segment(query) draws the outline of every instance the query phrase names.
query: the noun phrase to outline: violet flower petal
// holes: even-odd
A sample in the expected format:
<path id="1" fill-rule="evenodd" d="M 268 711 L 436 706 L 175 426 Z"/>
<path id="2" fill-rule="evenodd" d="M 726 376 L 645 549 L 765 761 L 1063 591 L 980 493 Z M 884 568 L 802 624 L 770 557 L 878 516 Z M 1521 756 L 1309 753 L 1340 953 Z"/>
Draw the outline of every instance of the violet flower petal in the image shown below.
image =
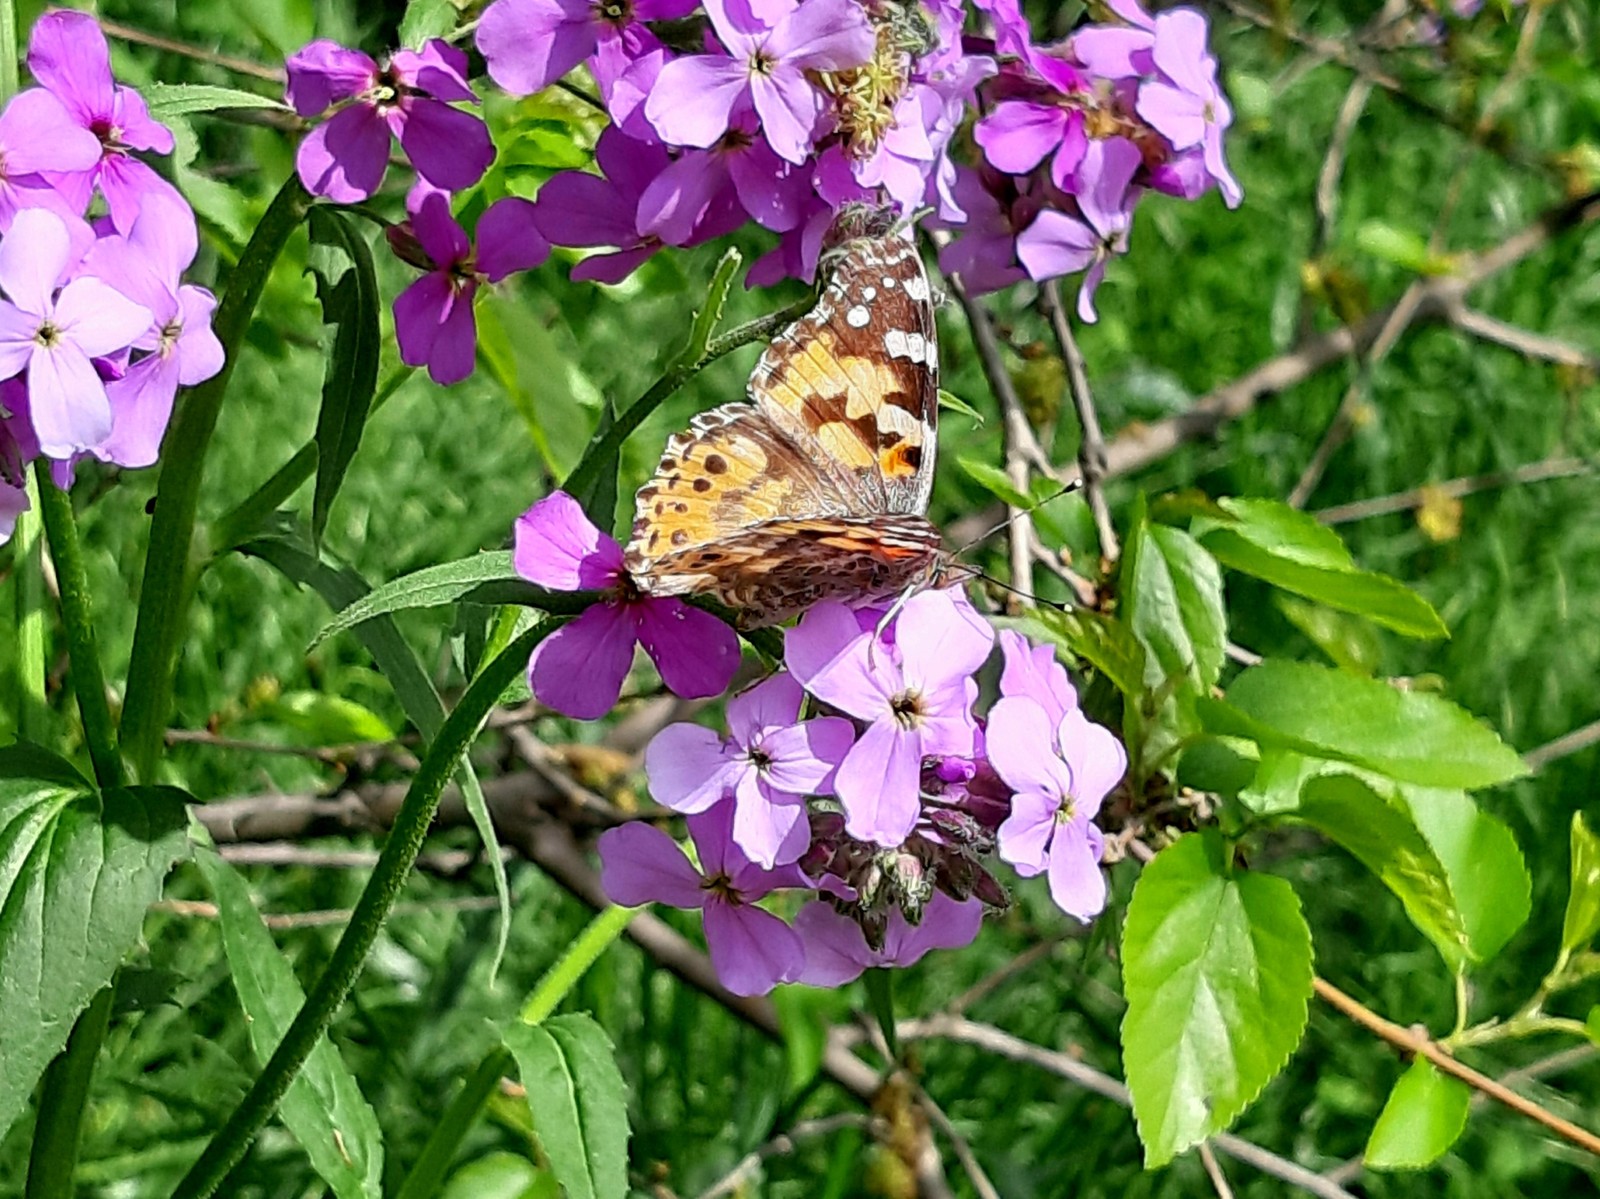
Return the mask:
<path id="1" fill-rule="evenodd" d="M 606 588 L 614 585 L 623 570 L 623 551 L 617 542 L 589 521 L 578 502 L 565 492 L 557 491 L 533 504 L 516 522 L 514 537 L 514 563 L 518 574 L 529 581 L 552 590 L 565 591 Z"/>
<path id="2" fill-rule="evenodd" d="M 479 219 L 475 230 L 477 241 L 476 265 L 491 282 L 499 282 L 515 272 L 534 269 L 548 259 L 552 247 L 539 228 L 537 207 L 533 202 L 519 197 L 504 197 L 490 205 Z"/>
<path id="3" fill-rule="evenodd" d="M 530 687 L 539 703 L 577 719 L 597 719 L 615 706 L 634 657 L 635 633 L 632 615 L 619 603 L 602 603 L 591 606 L 573 622 L 554 631 L 536 647 L 529 665 Z"/>
<path id="4" fill-rule="evenodd" d="M 688 814 L 703 812 L 726 797 L 743 775 L 753 771 L 749 764 L 733 758 L 721 738 L 714 730 L 693 723 L 681 722 L 668 725 L 651 740 L 645 751 L 644 762 L 651 796 L 663 806 Z"/>
<path id="5" fill-rule="evenodd" d="M 901 844 L 915 826 L 920 811 L 919 780 L 922 754 L 919 735 L 899 729 L 891 717 L 873 722 L 845 758 L 835 775 L 835 791 L 845 811 L 847 833 L 856 838 L 891 847 Z"/>
<path id="6" fill-rule="evenodd" d="M 340 110 L 327 121 L 313 128 L 302 141 L 296 155 L 296 168 L 302 183 L 310 193 L 341 204 L 355 203 L 368 199 L 378 188 L 386 171 L 390 144 L 389 128 L 372 109 L 362 104 Z"/>
<path id="7" fill-rule="evenodd" d="M 796 981 L 805 967 L 805 951 L 799 935 L 778 917 L 760 908 L 744 904 L 735 904 L 711 895 L 703 908 L 704 928 L 711 962 L 721 983 L 732 993 L 748 996 L 767 994 L 777 983 Z"/>
<path id="8" fill-rule="evenodd" d="M 664 832 L 642 821 L 633 821 L 608 830 L 599 837 L 597 846 L 601 860 L 601 884 L 607 897 L 621 906 L 638 906 L 659 902 L 686 909 L 700 908 L 705 899 L 704 880 L 680 847 Z"/>
<path id="9" fill-rule="evenodd" d="M 454 192 L 477 184 L 494 159 L 494 147 L 486 124 L 477 116 L 436 100 L 415 97 L 405 108 L 405 120 L 398 138 L 418 173 L 439 187 Z"/>
<path id="10" fill-rule="evenodd" d="M 638 639 L 655 664 L 665 686 L 681 698 L 702 698 L 719 695 L 726 690 L 740 662 L 738 638 L 730 627 L 707 612 L 691 607 L 675 597 L 641 600 L 637 605 Z"/>
<path id="11" fill-rule="evenodd" d="M 1090 843 L 1085 822 L 1076 819 L 1058 827 L 1052 844 L 1047 872 L 1052 898 L 1063 911 L 1086 924 L 1105 907 L 1107 892 L 1106 880 L 1098 864 L 1099 853 Z"/>

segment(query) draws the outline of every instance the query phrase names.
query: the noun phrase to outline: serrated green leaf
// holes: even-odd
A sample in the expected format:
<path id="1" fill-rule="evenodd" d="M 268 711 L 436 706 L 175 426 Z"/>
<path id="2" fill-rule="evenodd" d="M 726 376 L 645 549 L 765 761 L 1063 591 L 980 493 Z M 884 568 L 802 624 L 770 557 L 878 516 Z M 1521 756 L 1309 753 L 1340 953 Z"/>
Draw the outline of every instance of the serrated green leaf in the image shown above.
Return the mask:
<path id="1" fill-rule="evenodd" d="M 1311 936 L 1292 888 L 1281 879 L 1231 870 L 1220 837 L 1190 833 L 1163 850 L 1144 868 L 1130 901 L 1122 948 L 1127 1012 L 1121 1027 L 1124 1067 L 1148 1167 L 1157 1166 L 1230 1124 L 1282 1067 L 1302 1037 L 1312 988 Z"/>
<path id="2" fill-rule="evenodd" d="M 986 422 L 983 414 L 957 395 L 941 388 L 938 392 L 938 404 L 941 409 L 955 412 L 973 419 L 980 427 Z"/>
<path id="3" fill-rule="evenodd" d="M 1570 831 L 1571 851 L 1571 886 L 1563 924 L 1562 949 L 1570 953 L 1586 947 L 1600 931 L 1600 840 L 1587 826 L 1580 812 L 1574 812 Z"/>
<path id="4" fill-rule="evenodd" d="M 1395 579 L 1357 568 L 1340 538 L 1310 516 L 1272 500 L 1222 498 L 1216 503 L 1231 518 L 1224 522 L 1208 516 L 1196 520 L 1193 532 L 1223 566 L 1257 577 L 1277 587 L 1338 610 L 1353 613 L 1408 636 L 1427 639 L 1448 637 L 1448 629 L 1428 602 Z"/>
<path id="5" fill-rule="evenodd" d="M 1472 1090 L 1464 1083 L 1441 1073 L 1426 1059 L 1418 1056 L 1397 1082 L 1376 1122 L 1364 1154 L 1364 1165 L 1375 1170 L 1419 1169 L 1429 1165 L 1445 1153 L 1464 1130 Z"/>
<path id="6" fill-rule="evenodd" d="M 1426 842 L 1443 865 L 1466 933 L 1468 955 L 1474 964 L 1492 959 L 1526 922 L 1531 910 L 1531 876 L 1512 832 L 1504 822 L 1482 810 L 1462 790 L 1398 785 L 1397 801 L 1405 806 Z"/>
<path id="7" fill-rule="evenodd" d="M 63 759 L 31 745 L 0 748 L 0 1026 L 6 1030 L 0 1041 L 0 1136 L 18 1119 L 38 1078 L 64 1045 L 76 1019 L 137 941 L 147 907 L 159 897 L 167 871 L 187 852 L 185 793 L 168 787 L 117 788 L 100 794 Z"/>
<path id="8" fill-rule="evenodd" d="M 278 98 L 226 87 L 194 84 L 171 84 L 156 82 L 142 88 L 152 118 L 161 122 L 194 114 L 233 109 L 273 109 L 285 112 L 293 111 Z"/>
<path id="9" fill-rule="evenodd" d="M 1176 779 L 1180 786 L 1223 795 L 1237 795 L 1250 786 L 1260 767 L 1256 754 L 1258 748 L 1251 742 L 1231 738 L 1199 736 L 1187 745 L 1178 761 Z"/>
<path id="10" fill-rule="evenodd" d="M 334 1044 L 323 1034 L 279 1105 L 279 1118 L 305 1150 L 314 1169 L 339 1199 L 379 1199 L 382 1193 L 383 1141 L 376 1117 Z M 306 999 L 292 967 L 280 952 L 255 907 L 244 879 L 211 848 L 200 848 L 195 857 L 217 904 L 224 949 L 255 1058 L 265 1064 Z"/>
<path id="11" fill-rule="evenodd" d="M 332 252 L 313 256 L 311 269 L 318 274 L 324 324 L 337 328 L 326 366 L 314 441 L 318 447 L 311 522 L 312 541 L 319 543 L 332 506 L 358 448 L 376 390 L 380 352 L 379 331 L 380 298 L 369 246 L 347 215 L 321 205 L 311 208 L 309 226 L 312 245 Z M 329 257 L 339 262 L 338 273 L 333 275 Z"/>
<path id="12" fill-rule="evenodd" d="M 454 31 L 460 19 L 460 12 L 451 0 L 409 0 L 398 28 L 399 46 L 418 51 L 430 39 L 444 37 Z"/>
<path id="13" fill-rule="evenodd" d="M 628 1188 L 626 1172 L 628 1125 L 624 1082 L 616 1066 L 612 1045 L 602 1029 L 585 1014 L 553 1017 L 536 1026 L 517 1022 L 505 1033 L 505 1044 L 517 1060 L 535 1130 L 548 1163 L 570 1199 L 624 1199 Z"/>
<path id="14" fill-rule="evenodd" d="M 1021 510 L 1030 510 L 1033 506 L 1033 499 L 1011 482 L 1005 472 L 992 464 L 964 456 L 958 456 L 956 461 L 961 470 L 976 483 L 1011 507 Z"/>
<path id="15" fill-rule="evenodd" d="M 199 138 L 188 118 L 169 116 L 163 119 L 173 133 L 175 146 L 170 161 L 174 180 L 185 199 L 204 221 L 225 236 L 236 257 L 249 240 L 255 225 L 249 203 L 239 191 L 193 167 L 199 153 Z"/>
<path id="16" fill-rule="evenodd" d="M 1311 756 L 1351 762 L 1400 781 L 1428 786 L 1472 789 L 1497 785 L 1529 773 L 1526 764 L 1496 733 L 1465 710 L 1439 696 L 1398 689 L 1383 683 L 1312 664 L 1273 660 L 1245 670 L 1229 687 L 1225 702 L 1201 698 L 1196 706 L 1208 731 L 1250 737 L 1263 746 L 1294 750 Z"/>
<path id="17" fill-rule="evenodd" d="M 722 319 L 728 294 L 742 261 L 742 256 L 736 248 L 729 248 L 720 259 L 709 284 L 705 300 L 694 315 L 688 339 L 675 365 L 688 365 L 699 363 L 705 356 L 710 342 Z"/>

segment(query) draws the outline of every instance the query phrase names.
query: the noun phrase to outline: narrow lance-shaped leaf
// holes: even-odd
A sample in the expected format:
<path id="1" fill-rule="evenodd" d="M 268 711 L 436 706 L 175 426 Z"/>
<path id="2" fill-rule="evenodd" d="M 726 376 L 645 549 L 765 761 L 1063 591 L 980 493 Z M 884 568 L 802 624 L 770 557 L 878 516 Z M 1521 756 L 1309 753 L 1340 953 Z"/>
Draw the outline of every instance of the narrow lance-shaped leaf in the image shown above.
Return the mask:
<path id="1" fill-rule="evenodd" d="M 279 1117 L 307 1153 L 313 1168 L 339 1199 L 377 1199 L 382 1193 L 383 1143 L 377 1119 L 335 1046 L 324 1034 L 280 1103 Z M 260 1062 L 267 1061 L 306 998 L 292 968 L 277 947 L 255 907 L 243 877 L 209 847 L 198 850 L 195 857 L 217 903 L 224 950 L 243 1013 L 252 1050 Z"/>
<path id="2" fill-rule="evenodd" d="M 536 1026 L 518 1022 L 505 1032 L 505 1044 L 517 1060 L 537 1136 L 551 1168 L 570 1199 L 623 1199 L 628 1190 L 626 1171 L 628 1128 L 624 1083 L 615 1063 L 613 1047 L 602 1029 L 585 1014 L 553 1017 Z"/>
<path id="3" fill-rule="evenodd" d="M 315 275 L 325 323 L 337 328 L 326 367 L 315 438 L 318 449 L 311 524 L 313 541 L 320 541 L 332 506 L 358 448 L 376 389 L 380 350 L 379 333 L 380 298 L 369 246 L 349 217 L 323 205 L 311 209 L 309 225 L 313 249 L 311 269 Z M 349 264 L 335 276 L 329 259 Z"/>
<path id="4" fill-rule="evenodd" d="M 1281 879 L 1231 869 L 1222 840 L 1213 834 L 1189 834 L 1163 850 L 1144 869 L 1130 901 L 1122 948 L 1127 1012 L 1121 1027 L 1124 1067 L 1148 1167 L 1157 1166 L 1228 1125 L 1282 1067 L 1302 1037 L 1312 988 L 1311 936 L 1292 888 Z"/>
<path id="5" fill-rule="evenodd" d="M 223 110 L 256 109 L 274 109 L 286 112 L 291 110 L 280 99 L 234 88 L 199 84 L 171 84 L 156 82 L 143 86 L 142 92 L 152 118 L 164 122 L 176 117 Z"/>
<path id="6" fill-rule="evenodd" d="M 76 1019 L 136 943 L 147 907 L 159 898 L 166 873 L 187 851 L 185 793 L 169 787 L 117 788 L 100 794 L 67 762 L 34 746 L 14 745 L 0 749 L 0 1028 L 0 1078 L 0 1136 L 16 1121 L 43 1070 L 65 1044 Z"/>
<path id="7" fill-rule="evenodd" d="M 1425 1058 L 1418 1057 L 1397 1082 L 1376 1122 L 1364 1154 L 1364 1164 L 1375 1170 L 1418 1169 L 1428 1166 L 1446 1152 L 1465 1128 L 1471 1094 L 1470 1088 L 1460 1080 L 1444 1075 Z"/>

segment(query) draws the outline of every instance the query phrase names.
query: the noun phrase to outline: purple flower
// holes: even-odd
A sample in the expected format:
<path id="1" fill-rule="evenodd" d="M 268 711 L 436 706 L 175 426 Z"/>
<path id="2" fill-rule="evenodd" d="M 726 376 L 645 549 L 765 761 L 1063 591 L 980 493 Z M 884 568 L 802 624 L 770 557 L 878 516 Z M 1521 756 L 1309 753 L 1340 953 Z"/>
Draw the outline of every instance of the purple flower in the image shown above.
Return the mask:
<path id="1" fill-rule="evenodd" d="M 1153 59 L 1160 76 L 1139 86 L 1137 105 L 1138 114 L 1181 151 L 1200 145 L 1208 173 L 1217 183 L 1229 208 L 1239 206 L 1243 192 L 1227 166 L 1222 135 L 1231 123 L 1232 112 L 1217 83 L 1217 61 L 1206 49 L 1208 26 L 1205 17 L 1191 9 L 1178 9 L 1160 14 L 1154 21 Z"/>
<path id="2" fill-rule="evenodd" d="M 514 560 L 518 574 L 537 585 L 560 591 L 600 589 L 606 595 L 573 621 L 547 636 L 536 649 L 529 664 L 530 687 L 540 703 L 581 720 L 598 718 L 615 705 L 633 660 L 635 643 L 643 645 L 669 690 L 686 699 L 718 695 L 728 687 L 740 659 L 737 638 L 728 625 L 674 597 L 656 598 L 640 596 L 625 571 L 621 546 L 587 519 L 577 501 L 559 490 L 533 505 L 516 523 Z"/>
<path id="3" fill-rule="evenodd" d="M 1151 53 L 1154 43 L 1155 20 L 1133 0 L 1108 0 L 1107 7 L 1128 25 L 1093 25 L 1075 31 L 1071 40 L 1072 53 L 1091 73 L 1102 78 L 1114 80 L 1154 75 L 1155 67 Z"/>
<path id="4" fill-rule="evenodd" d="M 18 212 L 11 230 L 0 242 L 0 285 L 8 299 L 0 302 L 0 378 L 28 370 L 29 407 L 33 428 L 43 453 L 58 459 L 99 447 L 112 432 L 112 415 L 105 387 L 91 359 L 125 349 L 151 327 L 151 313 L 96 277 L 80 276 L 61 286 L 75 264 L 71 234 L 61 217 L 40 208 Z"/>
<path id="5" fill-rule="evenodd" d="M 411 366 L 426 365 L 433 381 L 444 386 L 458 382 L 472 374 L 476 355 L 476 333 L 473 308 L 476 293 L 482 281 L 498 282 L 515 271 L 531 269 L 546 259 L 551 249 L 538 229 L 534 203 L 512 196 L 497 201 L 484 212 L 477 223 L 477 252 L 452 214 L 445 194 L 431 191 L 423 196 L 409 225 L 430 269 L 394 300 L 395 327 L 402 362 Z M 404 239 L 404 232 L 390 237 Z"/>
<path id="6" fill-rule="evenodd" d="M 132 88 L 117 85 L 111 71 L 108 46 L 96 20 L 86 13 L 59 10 L 47 13 L 34 24 L 29 43 L 28 66 L 35 78 L 61 102 L 73 123 L 93 136 L 100 147 L 95 161 L 84 167 L 43 168 L 46 179 L 58 189 L 77 213 L 85 211 L 96 188 L 104 197 L 117 232 L 130 231 L 145 196 L 157 194 L 179 199 L 177 191 L 146 164 L 131 156 L 131 150 L 151 150 L 163 154 L 171 153 L 174 143 L 171 131 L 151 118 L 142 96 Z M 60 130 L 53 113 L 44 124 L 32 126 L 24 143 L 38 157 L 60 152 L 48 143 Z M 74 137 L 68 145 L 76 156 L 82 140 Z"/>
<path id="7" fill-rule="evenodd" d="M 721 0 L 706 0 L 705 8 L 727 55 L 689 55 L 666 64 L 646 104 L 646 115 L 665 142 L 686 146 L 708 148 L 724 135 L 734 117 L 754 108 L 766 140 L 779 156 L 794 164 L 802 164 L 811 152 L 813 132 L 824 110 L 825 97 L 806 72 L 831 72 L 863 65 L 873 56 L 877 38 L 857 0 L 813 0 L 785 5 L 783 14 L 770 24 Z"/>
<path id="8" fill-rule="evenodd" d="M 97 457 L 132 469 L 154 464 L 179 386 L 191 386 L 215 375 L 224 365 L 224 350 L 209 325 L 217 300 L 207 289 L 178 283 L 182 272 L 192 263 L 199 243 L 191 210 L 163 196 L 147 197 L 129 235 L 100 238 L 87 252 L 82 273 L 95 276 L 149 311 L 153 319 L 148 328 L 131 345 L 147 353 L 106 386 L 114 424 L 108 440 L 94 450 Z"/>
<path id="9" fill-rule="evenodd" d="M 834 217 L 834 210 L 826 203 L 813 196 L 807 215 L 796 227 L 780 235 L 779 245 L 756 260 L 746 273 L 745 288 L 770 287 L 785 278 L 796 278 L 808 283 L 815 279 L 823 239 Z M 837 148 L 832 148 L 821 156 L 823 163 Z"/>
<path id="10" fill-rule="evenodd" d="M 487 63 L 490 77 L 504 90 L 518 97 L 540 91 L 568 73 L 586 58 L 606 50 L 620 50 L 626 58 L 635 58 L 660 46 L 658 41 L 640 22 L 677 19 L 688 15 L 696 6 L 695 0 L 497 0 L 484 11 L 477 30 L 476 43 Z"/>
<path id="11" fill-rule="evenodd" d="M 1052 726 L 1058 726 L 1067 714 L 1078 708 L 1078 698 L 1065 669 L 1057 659 L 1053 647 L 1047 644 L 1033 645 L 1020 633 L 1014 630 L 1002 630 L 999 635 L 1004 665 L 1000 681 L 1000 689 L 1002 697 L 1024 697 L 1038 703 L 1045 712 Z"/>
<path id="12" fill-rule="evenodd" d="M 454 192 L 475 185 L 494 158 L 494 148 L 485 124 L 470 113 L 451 107 L 452 102 L 477 100 L 466 79 L 467 57 L 462 51 L 436 38 L 419 51 L 400 50 L 381 65 L 366 54 L 323 39 L 311 43 L 288 58 L 286 98 L 301 116 L 314 117 L 332 105 L 345 104 L 306 136 L 295 158 L 301 181 L 310 192 L 340 204 L 368 199 L 381 184 L 388 162 L 391 134 L 398 139 L 419 174 L 438 187 Z"/>
<path id="13" fill-rule="evenodd" d="M 701 813 L 730 796 L 734 807 L 732 837 L 746 856 L 765 867 L 796 861 L 808 848 L 810 831 L 804 802 L 807 795 L 831 794 L 833 773 L 855 740 L 853 724 L 841 718 L 823 718 L 797 723 L 804 696 L 801 687 L 788 674 L 775 674 L 728 702 L 729 738 L 723 739 L 713 730 L 691 723 L 670 724 L 651 741 L 644 758 L 651 793 L 659 803 L 683 813 Z"/>
<path id="14" fill-rule="evenodd" d="M 643 230 L 639 215 L 642 195 L 672 160 L 664 146 L 634 141 L 613 126 L 602 133 L 596 145 L 596 160 L 604 175 L 598 176 L 581 171 L 561 171 L 541 187 L 537 203 L 539 228 L 552 245 L 578 247 L 615 247 L 616 253 L 592 256 L 574 266 L 571 277 L 609 283 L 620 282 L 662 248 L 662 238 Z"/>
<path id="15" fill-rule="evenodd" d="M 1016 263 L 1016 231 L 1024 222 L 1017 215 L 1037 210 L 1037 203 L 1018 195 L 1010 178 L 991 178 L 993 188 L 986 181 L 985 172 L 960 168 L 954 187 L 954 200 L 967 216 L 959 228 L 959 236 L 940 248 L 939 267 L 947 275 L 957 275 L 973 294 L 985 294 L 1003 289 L 1026 278 L 1026 274 Z M 996 188 L 1007 194 L 1004 199 L 996 193 Z"/>
<path id="16" fill-rule="evenodd" d="M 970 710 L 979 690 L 972 675 L 990 653 L 994 634 L 986 622 L 950 591 L 922 591 L 905 603 L 895 623 L 893 647 L 871 633 L 861 633 L 854 611 L 836 601 L 815 605 L 786 638 L 786 662 L 797 679 L 819 699 L 869 724 L 865 732 L 845 758 L 835 777 L 835 789 L 846 814 L 846 830 L 855 838 L 897 847 L 912 832 L 920 814 L 919 781 L 923 757 L 940 754 L 971 755 L 976 727 Z"/>
<path id="17" fill-rule="evenodd" d="M 937 891 L 924 907 L 919 925 L 911 926 L 899 908 L 890 908 L 881 949 L 871 949 L 860 923 L 840 913 L 830 902 L 820 900 L 809 903 L 796 916 L 794 928 L 804 942 L 805 968 L 798 981 L 816 986 L 835 987 L 853 981 L 870 967 L 909 967 L 935 948 L 963 948 L 977 937 L 985 906 L 978 900 L 958 901 Z"/>
<path id="18" fill-rule="evenodd" d="M 1003 781 L 1014 789 L 1011 812 L 999 829 L 999 855 L 1026 877 L 1047 871 L 1052 898 L 1062 910 L 1086 923 L 1104 907 L 1107 887 L 1098 866 L 1104 839 L 1092 822 L 1103 801 L 1126 771 L 1126 752 L 1109 731 L 1091 722 L 1075 707 L 1053 726 L 1043 706 L 1028 697 L 1007 696 L 993 705 L 985 732 L 988 759 Z"/>
<path id="19" fill-rule="evenodd" d="M 75 120 L 64 104 L 52 93 L 42 88 L 31 88 L 15 96 L 0 114 L 0 233 L 8 229 L 17 210 L 32 207 L 47 207 L 61 215 L 78 216 L 82 209 L 75 210 L 40 172 L 91 172 L 102 156 L 101 140 Z"/>
<path id="20" fill-rule="evenodd" d="M 1077 307 L 1080 319 L 1091 323 L 1098 320 L 1092 298 L 1104 276 L 1109 256 L 1126 251 L 1132 211 L 1140 192 L 1130 184 L 1143 159 L 1136 145 L 1124 138 L 1112 138 L 1091 142 L 1078 169 L 1076 197 L 1082 219 L 1054 209 L 1043 210 L 1034 222 L 1017 236 L 1017 257 L 1030 276 L 1039 281 L 1088 268 L 1081 285 Z"/>
<path id="21" fill-rule="evenodd" d="M 730 991 L 742 995 L 765 994 L 777 983 L 796 981 L 805 967 L 805 949 L 798 934 L 776 916 L 754 905 L 760 899 L 779 888 L 808 886 L 804 876 L 792 865 L 772 872 L 747 860 L 731 836 L 731 805 L 720 805 L 687 821 L 702 866 L 698 871 L 672 839 L 655 827 L 635 821 L 607 831 L 599 839 L 602 888 L 613 902 L 631 907 L 659 901 L 680 908 L 702 910 L 709 955 L 719 979 Z"/>
<path id="22" fill-rule="evenodd" d="M 1009 175 L 1025 175 L 1051 156 L 1051 179 L 1059 189 L 1070 190 L 1069 181 L 1083 159 L 1088 146 L 1082 107 L 1020 99 L 1002 102 L 975 126 L 974 137 L 990 163 Z"/>
<path id="23" fill-rule="evenodd" d="M 766 142 L 758 137 L 752 118 L 736 118 L 722 138 L 709 150 L 686 150 L 651 180 L 640 197 L 637 216 L 639 229 L 671 245 L 686 245 L 697 238 L 709 219 L 718 224 L 727 218 L 719 215 L 736 206 L 763 226 L 780 233 L 799 225 L 812 190 L 806 173 L 779 158 Z"/>
<path id="24" fill-rule="evenodd" d="M 881 188 L 901 212 L 909 212 L 921 204 L 926 194 L 928 178 L 940 154 L 931 137 L 930 126 L 940 117 L 943 103 L 932 89 L 923 85 L 911 85 L 895 105 L 891 124 L 877 140 L 871 152 L 854 160 L 854 175 L 859 184 L 869 188 Z"/>
<path id="25" fill-rule="evenodd" d="M 13 534 L 16 517 L 29 508 L 24 470 L 39 454 L 39 447 L 28 416 L 27 391 L 21 379 L 13 378 L 0 383 L 0 544 L 4 544 Z"/>

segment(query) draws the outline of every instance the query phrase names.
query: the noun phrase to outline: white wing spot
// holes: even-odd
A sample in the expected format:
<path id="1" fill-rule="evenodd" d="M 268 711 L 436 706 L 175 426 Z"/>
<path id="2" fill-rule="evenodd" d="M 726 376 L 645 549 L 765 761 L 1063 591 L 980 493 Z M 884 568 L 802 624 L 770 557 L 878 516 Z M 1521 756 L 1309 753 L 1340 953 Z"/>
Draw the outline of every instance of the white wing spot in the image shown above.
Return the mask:
<path id="1" fill-rule="evenodd" d="M 931 292 L 927 280 L 920 274 L 916 274 L 907 279 L 905 283 L 905 289 L 908 296 L 916 302 L 925 302 L 931 298 Z"/>
<path id="2" fill-rule="evenodd" d="M 896 285 L 896 280 L 891 276 L 885 276 L 882 281 L 884 288 L 890 290 L 894 289 Z"/>
<path id="3" fill-rule="evenodd" d="M 904 358 L 912 362 L 920 363 L 926 361 L 927 347 L 926 339 L 919 333 L 909 333 L 899 330 L 891 330 L 884 336 L 884 346 L 891 357 Z"/>
<path id="4" fill-rule="evenodd" d="M 846 314 L 846 323 L 853 328 L 861 328 L 866 326 L 870 319 L 870 313 L 866 306 L 858 304 L 849 309 Z"/>
<path id="5" fill-rule="evenodd" d="M 861 298 L 864 302 L 871 302 L 876 298 L 877 290 L 875 287 L 867 286 L 862 289 Z"/>

